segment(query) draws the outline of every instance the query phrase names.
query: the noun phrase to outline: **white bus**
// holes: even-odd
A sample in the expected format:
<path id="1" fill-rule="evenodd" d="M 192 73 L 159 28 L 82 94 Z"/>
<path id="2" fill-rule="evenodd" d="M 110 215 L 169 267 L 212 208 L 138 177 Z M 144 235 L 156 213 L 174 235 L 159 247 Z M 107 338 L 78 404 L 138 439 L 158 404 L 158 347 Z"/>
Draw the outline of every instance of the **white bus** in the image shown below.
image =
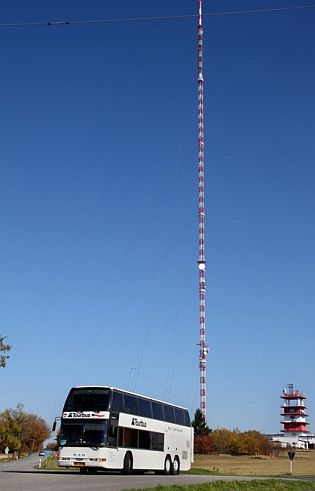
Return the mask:
<path id="1" fill-rule="evenodd" d="M 99 469 L 119 469 L 125 474 L 130 474 L 133 470 L 142 471 L 149 470 L 166 474 L 178 474 L 180 470 L 189 470 L 193 461 L 193 429 L 191 425 L 188 410 L 162 401 L 108 386 L 80 386 L 71 388 L 63 409 L 58 446 L 58 465 L 62 467 L 79 468 L 81 473 L 95 472 Z M 55 421 L 53 429 L 57 428 Z"/>

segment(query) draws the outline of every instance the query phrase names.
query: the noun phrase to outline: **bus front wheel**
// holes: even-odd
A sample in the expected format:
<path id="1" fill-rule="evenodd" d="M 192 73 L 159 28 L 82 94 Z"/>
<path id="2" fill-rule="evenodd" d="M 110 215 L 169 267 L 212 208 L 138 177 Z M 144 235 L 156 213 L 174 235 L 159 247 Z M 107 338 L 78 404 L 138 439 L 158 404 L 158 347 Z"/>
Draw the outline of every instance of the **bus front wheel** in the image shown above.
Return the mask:
<path id="1" fill-rule="evenodd" d="M 179 459 L 176 455 L 175 457 L 171 467 L 171 474 L 174 475 L 178 475 L 180 470 L 180 464 Z"/>
<path id="2" fill-rule="evenodd" d="M 172 465 L 171 460 L 169 456 L 167 456 L 165 460 L 164 469 L 164 473 L 165 475 L 169 475 L 171 472 Z"/>
<path id="3" fill-rule="evenodd" d="M 130 453 L 131 452 L 127 452 L 124 458 L 123 468 L 122 470 L 123 474 L 127 475 L 131 473 L 132 471 L 132 457 Z"/>

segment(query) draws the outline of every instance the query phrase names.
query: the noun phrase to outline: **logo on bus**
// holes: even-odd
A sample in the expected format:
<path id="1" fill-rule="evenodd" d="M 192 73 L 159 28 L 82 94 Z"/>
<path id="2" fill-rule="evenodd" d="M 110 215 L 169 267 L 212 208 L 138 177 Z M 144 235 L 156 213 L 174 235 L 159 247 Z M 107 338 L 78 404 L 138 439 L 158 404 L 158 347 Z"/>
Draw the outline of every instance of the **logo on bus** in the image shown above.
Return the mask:
<path id="1" fill-rule="evenodd" d="M 145 427 L 147 426 L 146 422 L 142 420 L 138 420 L 137 418 L 133 417 L 132 420 L 131 425 L 139 427 Z"/>
<path id="2" fill-rule="evenodd" d="M 64 418 L 104 418 L 105 415 L 104 412 L 100 413 L 88 412 L 64 412 L 63 415 Z"/>

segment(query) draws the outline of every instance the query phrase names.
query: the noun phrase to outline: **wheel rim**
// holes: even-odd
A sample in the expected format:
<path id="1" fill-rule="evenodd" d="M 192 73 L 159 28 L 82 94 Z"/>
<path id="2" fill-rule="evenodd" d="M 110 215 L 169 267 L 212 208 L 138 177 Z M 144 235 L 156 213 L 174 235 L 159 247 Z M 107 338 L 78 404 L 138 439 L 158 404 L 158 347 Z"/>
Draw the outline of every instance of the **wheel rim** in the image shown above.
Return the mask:
<path id="1" fill-rule="evenodd" d="M 179 463 L 177 458 L 175 458 L 173 464 L 173 469 L 175 474 L 177 474 L 179 470 Z"/>
<path id="2" fill-rule="evenodd" d="M 171 468 L 171 462 L 169 458 L 166 458 L 165 465 L 165 472 L 168 473 L 170 472 Z"/>

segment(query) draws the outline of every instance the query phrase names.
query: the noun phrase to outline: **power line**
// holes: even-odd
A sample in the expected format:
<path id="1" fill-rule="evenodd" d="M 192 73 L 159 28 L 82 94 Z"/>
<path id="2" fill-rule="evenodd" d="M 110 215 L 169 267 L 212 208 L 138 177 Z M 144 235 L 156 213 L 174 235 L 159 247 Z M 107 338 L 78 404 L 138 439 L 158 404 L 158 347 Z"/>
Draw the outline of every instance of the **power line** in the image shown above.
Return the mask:
<path id="1" fill-rule="evenodd" d="M 100 328 L 95 331 L 91 332 L 91 335 L 79 352 L 73 356 L 73 357 L 51 384 L 45 386 L 45 390 L 40 394 L 42 399 L 50 390 L 64 375 L 85 352 L 94 344 L 96 340 L 113 321 L 117 315 L 121 312 L 135 295 L 135 294 L 141 290 L 145 283 L 156 270 L 161 262 L 167 257 L 169 253 L 176 245 L 178 241 L 182 240 L 183 236 L 192 225 L 192 221 L 189 221 L 185 227 L 175 239 L 164 251 L 160 257 L 153 266 L 137 284 L 119 304 L 117 307 Z M 37 381 L 45 371 L 45 368 L 29 390 L 29 393 Z M 40 400 L 39 399 L 33 403 L 32 407 L 36 407 Z M 71 335 L 71 332 L 67 337 L 68 339 Z"/>
<path id="2" fill-rule="evenodd" d="M 113 23 L 131 22 L 152 21 L 191 19 L 198 17 L 196 14 L 188 14 L 186 15 L 160 16 L 139 17 L 123 18 L 95 19 L 87 20 L 54 21 L 38 21 L 22 22 L 0 23 L 0 28 L 21 27 L 58 27 L 74 25 L 102 24 Z M 315 4 L 311 4 L 307 5 L 300 5 L 284 7 L 246 10 L 232 11 L 222 11 L 206 13 L 203 14 L 204 17 L 225 16 L 229 16 L 249 14 L 257 14 L 304 10 L 315 8 Z"/>
<path id="3" fill-rule="evenodd" d="M 285 7 L 273 8 L 259 9 L 247 10 L 219 12 L 209 13 L 204 13 L 203 15 L 204 17 L 209 16 L 214 16 L 235 15 L 250 14 L 263 13 L 282 12 L 286 11 L 303 10 L 313 8 L 315 8 L 315 4 L 312 4 L 308 5 L 295 6 Z"/>

